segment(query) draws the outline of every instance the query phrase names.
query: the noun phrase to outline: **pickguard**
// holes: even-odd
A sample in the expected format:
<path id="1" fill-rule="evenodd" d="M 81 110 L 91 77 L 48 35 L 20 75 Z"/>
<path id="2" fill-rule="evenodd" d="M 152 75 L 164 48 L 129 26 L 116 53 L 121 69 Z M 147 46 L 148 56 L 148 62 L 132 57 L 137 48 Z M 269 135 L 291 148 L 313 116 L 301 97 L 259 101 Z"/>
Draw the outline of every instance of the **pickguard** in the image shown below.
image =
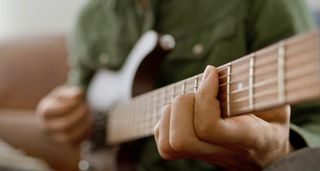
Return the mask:
<path id="1" fill-rule="evenodd" d="M 136 81 L 139 80 L 143 80 L 148 78 L 136 78 L 136 74 L 144 60 L 147 60 L 148 55 L 157 47 L 158 39 L 157 33 L 153 31 L 149 31 L 142 36 L 139 40 L 136 45 L 128 56 L 128 58 L 122 68 L 118 71 L 102 69 L 97 72 L 93 78 L 88 90 L 87 98 L 90 108 L 94 111 L 107 111 L 116 105 L 122 103 L 129 101 L 134 94 L 134 82 L 144 89 L 145 89 L 142 81 Z M 145 75 L 144 73 L 139 75 Z M 144 92 L 140 90 L 139 92 Z"/>
<path id="2" fill-rule="evenodd" d="M 87 101 L 94 115 L 95 112 L 105 112 L 109 111 L 118 104 L 122 104 L 128 102 L 133 97 L 152 90 L 155 88 L 155 81 L 158 69 L 164 57 L 168 52 L 168 50 L 164 50 L 159 46 L 160 36 L 155 31 L 149 31 L 142 36 L 136 44 L 128 56 L 128 58 L 122 68 L 118 71 L 103 69 L 99 70 L 94 76 L 91 83 L 90 83 L 87 95 Z M 141 145 L 137 142 L 123 144 L 118 150 L 105 149 L 102 151 L 98 151 L 91 153 L 91 156 L 87 160 L 94 165 L 93 167 L 99 170 L 107 170 L 130 171 L 134 170 L 134 165 L 137 159 L 137 154 Z M 112 162 L 103 162 L 104 159 L 110 161 L 110 159 L 117 159 Z"/>

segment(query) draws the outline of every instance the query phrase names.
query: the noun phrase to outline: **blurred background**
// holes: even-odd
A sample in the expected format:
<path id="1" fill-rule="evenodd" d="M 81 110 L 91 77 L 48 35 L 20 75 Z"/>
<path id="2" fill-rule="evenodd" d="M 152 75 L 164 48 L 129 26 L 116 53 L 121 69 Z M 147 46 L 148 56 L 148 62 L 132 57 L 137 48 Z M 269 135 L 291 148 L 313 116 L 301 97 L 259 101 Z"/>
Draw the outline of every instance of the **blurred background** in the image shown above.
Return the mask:
<path id="1" fill-rule="evenodd" d="M 30 36 L 42 34 L 65 33 L 71 30 L 75 18 L 78 12 L 81 8 L 88 0 L 21 0 L 0 0 L 0 39 L 14 38 L 24 36 Z M 306 0 L 317 17 L 318 24 L 320 22 L 320 0 Z"/>
<path id="2" fill-rule="evenodd" d="M 0 0 L 0 117 L 0 166 L 20 166 L 19 170 L 30 167 L 30 160 L 22 159 L 19 151 L 12 149 L 8 152 L 8 148 L 4 148 L 1 139 L 5 141 L 29 154 L 43 158 L 51 166 L 58 169 L 65 168 L 68 170 L 77 170 L 77 150 L 59 147 L 46 140 L 38 141 L 39 137 L 31 137 L 29 133 L 24 130 L 25 127 L 35 125 L 35 121 L 29 118 L 24 114 L 32 115 L 36 106 L 40 99 L 56 86 L 64 83 L 68 72 L 68 68 L 66 60 L 68 55 L 66 48 L 66 37 L 72 29 L 78 13 L 81 9 L 89 0 Z M 319 26 L 320 26 L 320 0 L 306 0 Z M 51 144 L 50 148 L 55 148 L 50 153 L 44 149 L 49 147 L 41 145 L 46 143 Z M 60 155 L 62 151 L 68 151 L 63 157 L 53 158 Z M 19 138 L 12 136 L 12 127 L 15 127 L 14 132 Z M 11 118 L 16 115 L 20 120 Z M 11 161 L 18 161 L 18 165 Z M 34 128 L 34 133 L 38 130 Z M 25 142 L 20 142 L 22 138 Z M 25 145 L 30 143 L 30 147 Z M 26 161 L 24 165 L 21 161 Z M 44 171 L 43 167 L 40 171 Z"/>
<path id="3" fill-rule="evenodd" d="M 50 34 L 63 33 L 70 31 L 74 23 L 75 18 L 78 12 L 81 8 L 88 0 L 22 0 L 0 0 L 0 39 L 7 39 L 28 36 L 37 36 L 46 34 Z"/>

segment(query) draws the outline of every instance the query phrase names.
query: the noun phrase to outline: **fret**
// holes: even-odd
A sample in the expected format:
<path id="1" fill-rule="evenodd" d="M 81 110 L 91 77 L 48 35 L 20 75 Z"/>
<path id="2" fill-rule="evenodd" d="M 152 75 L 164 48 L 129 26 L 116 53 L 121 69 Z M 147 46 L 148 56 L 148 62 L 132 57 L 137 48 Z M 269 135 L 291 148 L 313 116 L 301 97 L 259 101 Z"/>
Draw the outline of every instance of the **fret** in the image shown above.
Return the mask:
<path id="1" fill-rule="evenodd" d="M 198 83 L 199 75 L 196 75 L 194 79 L 194 91 L 192 92 L 196 93 L 198 88 Z"/>
<path id="2" fill-rule="evenodd" d="M 318 64 L 318 81 L 320 84 L 320 32 L 319 30 L 316 34 L 317 40 L 317 46 L 316 44 L 317 50 L 317 55 L 316 55 L 318 58 L 317 62 Z M 318 92 L 320 95 L 320 87 L 319 85 Z"/>
<path id="3" fill-rule="evenodd" d="M 152 111 L 153 109 L 152 116 L 152 123 L 155 124 L 157 123 L 157 108 L 156 110 L 157 106 L 156 104 L 157 100 L 156 92 L 152 92 Z"/>
<path id="4" fill-rule="evenodd" d="M 280 104 L 285 102 L 285 42 L 283 41 L 281 41 L 278 46 L 278 80 L 278 92 L 279 96 L 278 97 L 278 101 Z"/>
<path id="5" fill-rule="evenodd" d="M 219 99 L 221 106 L 223 117 L 229 117 L 267 109 L 279 106 L 285 103 L 294 104 L 306 100 L 319 99 L 320 95 L 320 32 L 314 32 L 283 41 L 277 44 L 258 51 L 245 57 L 219 67 L 217 69 L 219 73 Z M 202 74 L 199 74 L 168 86 L 134 98 L 128 103 L 122 106 L 119 106 L 109 112 L 108 122 L 107 126 L 108 130 L 108 142 L 113 144 L 135 139 L 152 134 L 153 127 L 158 121 L 161 114 L 160 109 L 164 105 L 170 103 L 177 96 L 187 93 L 196 92 L 201 82 Z"/>
<path id="6" fill-rule="evenodd" d="M 231 66 L 232 67 L 231 63 L 228 63 L 227 68 L 227 94 L 226 92 L 227 96 L 227 116 L 230 116 L 231 114 L 231 100 L 230 102 L 231 96 L 230 90 L 231 76 L 231 68 L 232 70 Z"/>
<path id="7" fill-rule="evenodd" d="M 136 123 L 137 123 L 136 107 L 136 106 L 136 99 L 132 101 L 133 103 L 132 102 L 133 114 L 132 112 L 133 118 L 133 122 Z M 133 132 L 134 134 L 138 134 L 139 132 L 138 131 L 138 127 L 137 129 L 138 125 L 137 124 L 133 124 Z"/>
<path id="8" fill-rule="evenodd" d="M 173 84 L 172 87 L 172 93 L 171 97 L 171 101 L 172 103 L 175 98 L 175 85 L 177 84 Z"/>
<path id="9" fill-rule="evenodd" d="M 181 93 L 182 95 L 186 93 L 186 80 L 183 80 L 182 86 L 181 89 Z"/>
<path id="10" fill-rule="evenodd" d="M 160 90 L 159 88 L 159 93 L 160 93 L 159 97 L 160 99 L 160 103 L 159 108 L 161 112 L 162 109 L 165 105 L 166 104 L 165 99 L 165 88 L 161 88 Z"/>
<path id="11" fill-rule="evenodd" d="M 249 95 L 249 109 L 252 110 L 254 109 L 254 102 L 253 102 L 254 100 L 253 95 L 254 97 L 253 93 L 254 89 L 253 90 L 254 80 L 254 59 L 255 55 L 253 52 L 250 56 L 249 67 L 249 81 L 248 85 Z"/>
<path id="12" fill-rule="evenodd" d="M 149 112 L 150 108 L 149 110 L 150 106 L 150 103 L 149 96 L 150 95 L 146 94 L 143 99 L 144 103 L 146 103 L 145 112 L 144 113 L 146 121 L 146 129 L 150 124 L 150 119 L 149 117 L 150 113 Z"/>

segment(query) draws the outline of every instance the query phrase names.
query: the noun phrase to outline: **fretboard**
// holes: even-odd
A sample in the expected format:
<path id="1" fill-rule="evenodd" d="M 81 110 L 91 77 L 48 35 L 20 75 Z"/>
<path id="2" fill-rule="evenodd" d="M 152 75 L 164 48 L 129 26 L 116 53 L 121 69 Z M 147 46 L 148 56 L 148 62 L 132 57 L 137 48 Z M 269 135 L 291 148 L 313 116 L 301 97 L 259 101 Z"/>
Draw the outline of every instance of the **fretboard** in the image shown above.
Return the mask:
<path id="1" fill-rule="evenodd" d="M 222 117 L 230 117 L 234 116 L 272 108 L 286 104 L 295 104 L 306 101 L 317 99 L 320 97 L 320 31 L 313 31 L 285 40 L 261 50 L 219 67 L 218 66 L 219 78 L 219 99 L 221 103 Z M 173 101 L 174 98 L 182 94 L 196 92 L 202 79 L 202 73 L 192 77 L 136 97 L 126 104 L 119 105 L 109 113 L 107 127 L 107 142 L 111 144 L 120 143 L 152 135 L 154 126 L 159 120 L 161 116 L 161 111 L 163 107 Z"/>

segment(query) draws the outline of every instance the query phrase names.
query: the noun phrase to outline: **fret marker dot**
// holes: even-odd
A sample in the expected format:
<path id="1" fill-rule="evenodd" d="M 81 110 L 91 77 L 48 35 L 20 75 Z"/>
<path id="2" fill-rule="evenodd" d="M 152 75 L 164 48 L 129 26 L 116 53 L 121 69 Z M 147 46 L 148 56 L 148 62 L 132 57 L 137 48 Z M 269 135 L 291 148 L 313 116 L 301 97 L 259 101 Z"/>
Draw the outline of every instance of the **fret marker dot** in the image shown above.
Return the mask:
<path id="1" fill-rule="evenodd" d="M 237 84 L 237 90 L 241 90 L 243 88 L 243 84 L 241 82 Z"/>

